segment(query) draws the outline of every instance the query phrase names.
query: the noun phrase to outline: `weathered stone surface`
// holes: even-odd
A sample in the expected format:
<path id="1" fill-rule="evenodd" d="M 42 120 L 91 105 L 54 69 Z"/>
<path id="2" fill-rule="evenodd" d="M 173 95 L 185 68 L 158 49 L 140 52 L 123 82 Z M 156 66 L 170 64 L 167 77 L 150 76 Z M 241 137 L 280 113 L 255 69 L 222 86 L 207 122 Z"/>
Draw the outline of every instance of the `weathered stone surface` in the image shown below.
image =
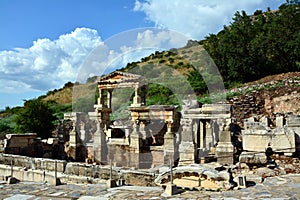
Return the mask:
<path id="1" fill-rule="evenodd" d="M 0 164 L 11 165 L 12 162 L 14 166 L 19 166 L 24 167 L 28 169 L 34 169 L 47 170 L 54 171 L 55 169 L 55 165 L 57 166 L 56 168 L 58 172 L 63 172 L 65 169 L 66 164 L 67 166 L 67 162 L 63 160 L 44 159 L 42 158 L 33 158 L 24 156 L 8 154 L 0 154 Z"/>
<path id="2" fill-rule="evenodd" d="M 194 142 L 184 142 L 184 141 L 180 143 L 179 148 L 179 157 L 180 155 L 179 165 L 183 165 L 190 164 L 195 162 L 195 159 L 197 155 L 197 151 L 196 146 Z"/>
<path id="3" fill-rule="evenodd" d="M 231 138 L 230 131 L 222 131 L 220 132 L 219 141 L 216 150 L 216 154 L 218 163 L 223 164 L 233 164 L 233 156 L 234 148 L 231 142 Z"/>
<path id="4" fill-rule="evenodd" d="M 205 186 L 206 185 L 210 190 L 212 185 L 216 188 L 213 189 L 224 188 L 229 179 L 229 174 L 226 172 L 218 172 L 218 171 L 208 167 L 208 166 L 205 167 L 201 165 L 193 164 L 194 165 L 185 166 L 181 166 L 174 168 L 173 169 L 173 178 L 174 180 L 187 178 L 192 177 L 198 177 L 201 182 L 201 186 Z M 162 185 L 166 184 L 170 182 L 170 170 L 160 174 L 155 180 L 154 182 L 158 185 Z M 186 182 L 187 185 L 179 185 L 182 187 L 191 187 L 191 185 L 190 185 Z M 206 183 L 207 180 L 210 183 Z"/>
<path id="5" fill-rule="evenodd" d="M 259 168 L 257 169 L 255 174 L 262 177 L 272 177 L 276 175 L 275 171 L 266 167 L 261 167 L 263 168 Z"/>
<path id="6" fill-rule="evenodd" d="M 126 184 L 134 185 L 139 186 L 155 186 L 154 180 L 155 178 L 155 174 L 151 173 L 143 173 L 139 172 L 127 171 L 124 176 Z"/>
<path id="7" fill-rule="evenodd" d="M 295 135 L 294 131 L 285 127 L 281 127 L 274 129 L 271 130 L 266 128 L 260 124 L 253 124 L 250 128 L 246 130 L 242 130 L 243 144 L 243 148 L 245 151 L 264 152 L 268 147 L 270 145 L 273 151 L 278 152 L 292 153 L 296 151 Z"/>
<path id="8" fill-rule="evenodd" d="M 239 162 L 241 163 L 254 164 L 266 164 L 267 160 L 267 158 L 265 154 L 266 153 L 250 152 L 242 152 L 242 153 L 239 158 Z"/>

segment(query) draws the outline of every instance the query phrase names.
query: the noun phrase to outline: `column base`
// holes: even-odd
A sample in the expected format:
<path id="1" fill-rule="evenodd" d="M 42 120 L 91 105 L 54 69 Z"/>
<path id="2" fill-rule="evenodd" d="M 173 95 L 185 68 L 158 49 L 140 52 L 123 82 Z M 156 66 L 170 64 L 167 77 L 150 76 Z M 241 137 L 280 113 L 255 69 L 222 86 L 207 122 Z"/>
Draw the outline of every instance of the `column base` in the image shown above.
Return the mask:
<path id="1" fill-rule="evenodd" d="M 197 149 L 196 148 L 195 144 L 192 142 L 181 142 L 181 144 L 179 146 L 179 166 L 192 164 L 195 163 L 195 158 Z"/>
<path id="2" fill-rule="evenodd" d="M 232 144 L 230 143 L 220 142 L 216 148 L 216 150 L 217 162 L 221 164 L 233 164 L 234 160 L 233 156 L 234 148 Z"/>

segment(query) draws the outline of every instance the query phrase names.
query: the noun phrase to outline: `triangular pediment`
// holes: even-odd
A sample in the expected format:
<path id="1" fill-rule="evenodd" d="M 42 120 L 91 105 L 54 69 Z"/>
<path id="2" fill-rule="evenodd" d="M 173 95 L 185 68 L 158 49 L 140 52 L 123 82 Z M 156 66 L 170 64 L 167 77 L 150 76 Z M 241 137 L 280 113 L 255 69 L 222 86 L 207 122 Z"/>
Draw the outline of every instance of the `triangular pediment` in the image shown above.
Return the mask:
<path id="1" fill-rule="evenodd" d="M 106 89 L 117 88 L 130 87 L 134 87 L 141 84 L 142 76 L 136 74 L 126 73 L 118 71 L 115 71 L 107 75 L 101 77 L 98 83 L 99 88 Z"/>
<path id="2" fill-rule="evenodd" d="M 99 82 L 115 82 L 132 81 L 138 81 L 141 77 L 140 75 L 128 73 L 117 71 L 115 71 L 111 73 L 102 77 L 101 77 Z"/>

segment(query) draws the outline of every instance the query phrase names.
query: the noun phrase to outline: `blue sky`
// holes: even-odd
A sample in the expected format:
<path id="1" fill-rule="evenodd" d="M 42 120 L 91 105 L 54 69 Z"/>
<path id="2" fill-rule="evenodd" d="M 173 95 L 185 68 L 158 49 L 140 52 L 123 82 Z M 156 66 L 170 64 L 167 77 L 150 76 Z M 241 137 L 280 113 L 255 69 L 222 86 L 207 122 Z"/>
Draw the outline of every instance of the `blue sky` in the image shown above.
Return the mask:
<path id="1" fill-rule="evenodd" d="M 156 45 L 160 42 L 167 41 L 162 37 L 172 37 L 166 33 L 162 34 L 146 31 L 145 27 L 152 27 L 168 29 L 178 32 L 192 39 L 202 39 L 210 33 L 217 33 L 224 25 L 228 25 L 236 11 L 244 10 L 249 14 L 258 9 L 265 10 L 269 7 L 274 10 L 286 0 L 210 0 L 150 0 L 144 1 L 138 0 L 9 0 L 0 0 L 0 22 L 1 26 L 0 49 L 0 102 L 0 110 L 8 106 L 12 107 L 23 105 L 23 100 L 35 98 L 51 90 L 60 88 L 68 81 L 75 81 L 84 61 L 96 47 L 103 46 L 107 43 L 120 43 L 120 34 L 133 30 L 142 34 L 134 34 L 137 38 L 135 44 L 147 41 Z M 145 55 L 145 52 L 125 59 L 121 62 L 116 62 L 122 67 L 129 61 L 135 60 Z M 131 47 L 129 41 L 121 47 L 128 51 Z M 116 58 L 118 53 L 110 51 L 109 55 Z M 95 75 L 102 75 L 95 72 Z"/>

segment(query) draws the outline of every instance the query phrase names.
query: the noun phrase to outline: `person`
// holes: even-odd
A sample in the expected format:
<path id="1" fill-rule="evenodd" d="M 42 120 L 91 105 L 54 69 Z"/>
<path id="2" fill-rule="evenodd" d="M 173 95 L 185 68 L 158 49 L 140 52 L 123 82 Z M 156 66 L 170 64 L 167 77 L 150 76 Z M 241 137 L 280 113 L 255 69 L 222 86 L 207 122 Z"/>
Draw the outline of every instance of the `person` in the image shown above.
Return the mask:
<path id="1" fill-rule="evenodd" d="M 268 143 L 268 147 L 266 149 L 265 154 L 267 158 L 267 161 L 268 163 L 272 161 L 272 158 L 271 157 L 273 154 L 274 153 L 271 147 L 271 145 L 272 144 Z"/>

